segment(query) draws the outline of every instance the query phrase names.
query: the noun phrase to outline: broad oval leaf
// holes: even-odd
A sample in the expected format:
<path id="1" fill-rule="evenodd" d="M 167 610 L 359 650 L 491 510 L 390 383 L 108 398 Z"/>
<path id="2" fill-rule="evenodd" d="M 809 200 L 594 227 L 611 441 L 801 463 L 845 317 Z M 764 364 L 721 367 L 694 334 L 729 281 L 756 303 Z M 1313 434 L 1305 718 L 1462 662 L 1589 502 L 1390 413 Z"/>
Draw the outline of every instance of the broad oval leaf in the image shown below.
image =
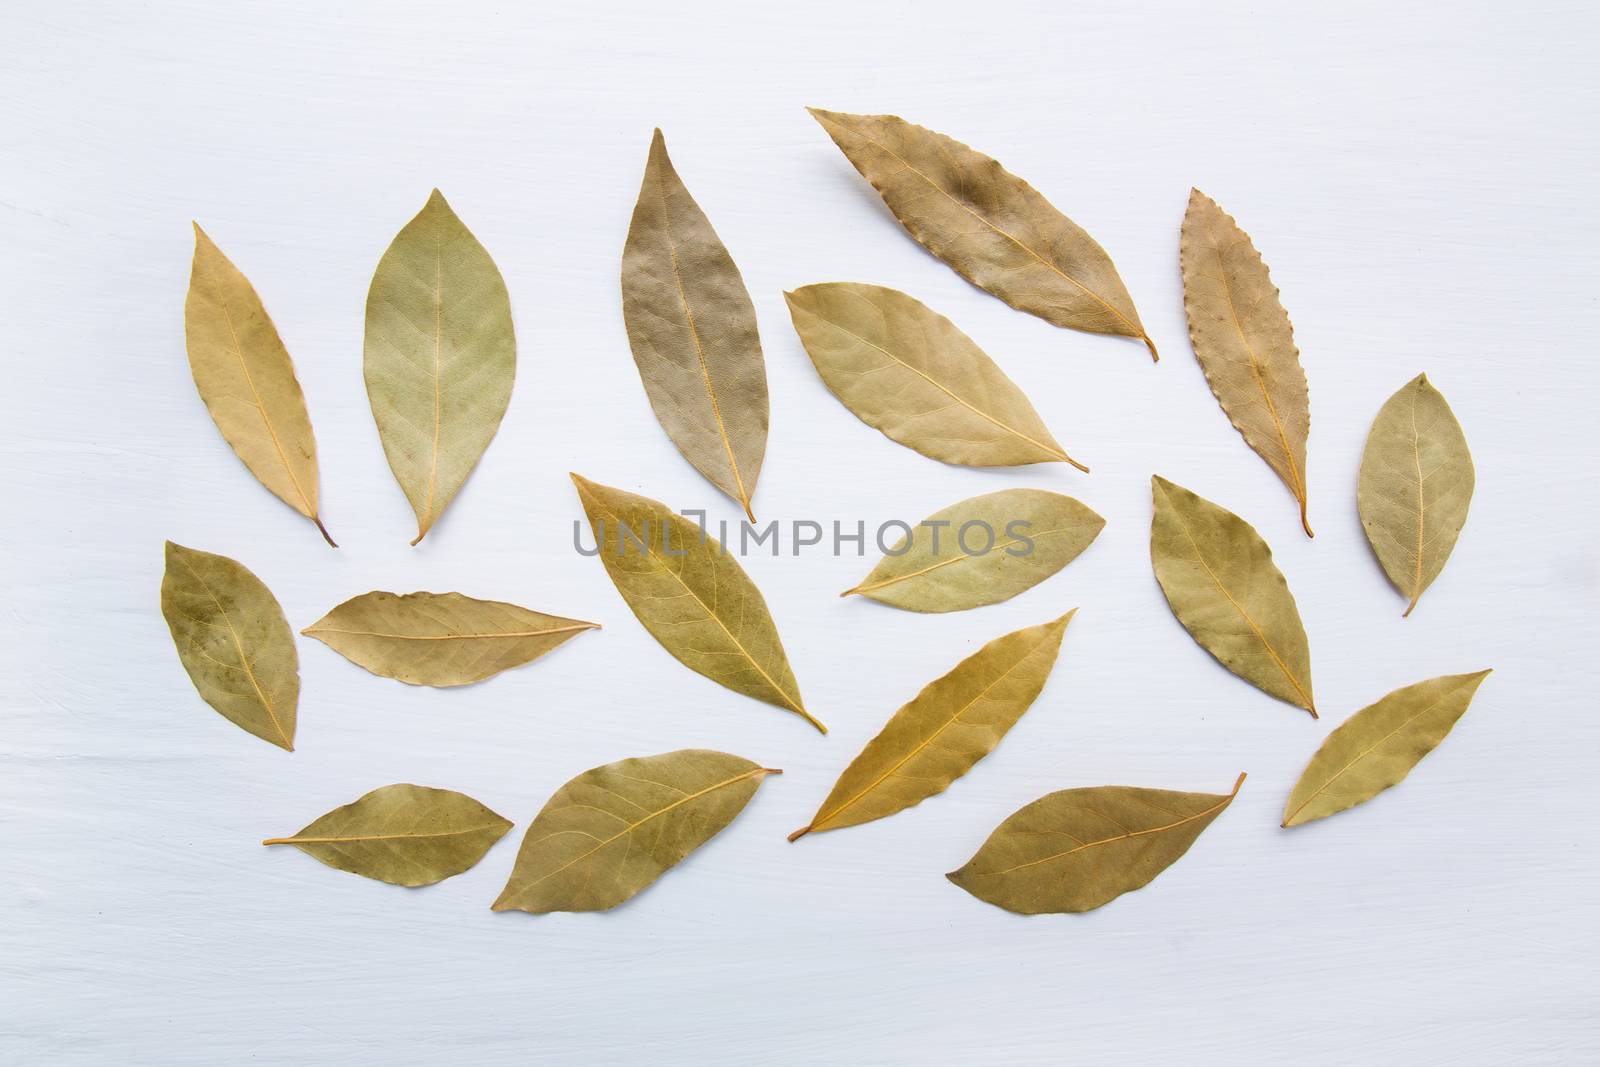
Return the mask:
<path id="1" fill-rule="evenodd" d="M 1313 701 L 1308 642 L 1295 600 L 1264 539 L 1241 517 L 1159 476 L 1152 478 L 1154 509 L 1151 534 L 1151 555 L 1155 574 L 1174 614 L 1195 640 L 1232 672 L 1271 695 L 1317 715 Z"/>
<path id="2" fill-rule="evenodd" d="M 1005 601 L 1054 575 L 1087 548 L 1104 526 L 1105 519 L 1072 497 L 1037 489 L 1010 489 L 968 498 L 929 516 L 900 540 L 859 584 L 840 596 L 856 594 L 906 610 L 931 613 L 962 610 Z"/>
<path id="3" fill-rule="evenodd" d="M 430 885 L 470 869 L 514 825 L 471 797 L 455 791 L 407 784 L 394 784 L 375 789 L 353 802 L 326 813 L 292 836 L 266 839 L 264 845 L 292 845 L 330 867 L 392 884 L 411 887 Z"/>
<path id="4" fill-rule="evenodd" d="M 1471 674 L 1442 676 L 1397 690 L 1357 712 L 1328 736 L 1299 779 L 1286 805 L 1283 827 L 1290 827 L 1331 815 L 1367 801 L 1403 780 L 1417 764 L 1442 741 L 1469 706 L 1480 684 L 1491 672 L 1486 670 Z"/>
<path id="5" fill-rule="evenodd" d="M 693 670 L 734 691 L 797 713 L 825 734 L 827 728 L 807 712 L 773 620 L 759 590 L 733 556 L 695 525 L 657 501 L 572 475 L 607 572 L 635 616 L 669 653 Z"/>
<path id="6" fill-rule="evenodd" d="M 272 321 L 250 282 L 195 223 L 195 248 L 185 312 L 186 341 L 191 370 L 200 396 L 228 444 L 265 487 L 314 523 L 330 545 L 335 545 L 319 517 L 319 478 L 315 438 L 293 363 Z"/>
<path id="7" fill-rule="evenodd" d="M 598 624 L 541 613 L 504 602 L 481 600 L 454 593 L 420 592 L 404 595 L 376 590 L 345 601 L 301 633 L 317 639 L 370 672 L 411 684 L 440 687 L 467 685 L 536 659 L 583 631 L 598 628 Z"/>
<path id="8" fill-rule="evenodd" d="M 1193 189 L 1181 231 L 1180 256 L 1185 305 L 1193 349 L 1216 398 L 1247 444 L 1267 462 L 1297 499 L 1304 532 L 1313 537 L 1307 515 L 1306 448 L 1309 425 L 1308 387 L 1288 316 L 1266 266 L 1249 237 L 1213 200 Z"/>
<path id="9" fill-rule="evenodd" d="M 243 565 L 230 558 L 187 548 L 168 541 L 165 545 L 165 571 L 161 588 L 161 606 L 181 661 L 202 698 L 227 719 L 252 734 L 292 752 L 299 691 L 298 660 L 292 632 L 279 604 L 267 587 Z"/>
<path id="10" fill-rule="evenodd" d="M 537 913 L 609 910 L 629 900 L 730 823 L 752 798 L 765 776 L 782 772 L 721 751 L 686 749 L 648 757 L 626 759 L 586 771 L 558 789 L 528 828 L 512 874 L 492 910 L 520 910 Z"/>
<path id="11" fill-rule="evenodd" d="M 1232 801 L 1246 777 L 1241 773 L 1231 793 L 1223 795 L 1116 786 L 1069 789 L 1049 794 L 1019 809 L 1000 824 L 970 861 L 946 878 L 980 899 L 1018 914 L 1084 912 L 1100 907 L 1124 893 L 1140 889 L 1184 855 L 1194 841 Z"/>
<path id="12" fill-rule="evenodd" d="M 859 172 L 871 183 L 903 226 L 921 244 L 968 280 L 1014 307 L 1061 327 L 1138 338 L 1158 358 L 1125 286 L 1105 250 L 1081 228 L 1051 205 L 1037 190 L 992 159 L 951 138 L 891 115 L 853 115 L 812 108 L 812 114 Z"/>
<path id="13" fill-rule="evenodd" d="M 975 343 L 949 320 L 903 292 L 879 286 L 855 283 L 820 283 L 785 293 L 796 331 L 826 385 L 853 414 L 897 442 L 942 462 L 972 466 L 1009 466 L 1058 461 L 1089 470 L 1063 452 L 1025 395 Z"/>
<path id="14" fill-rule="evenodd" d="M 928 686 L 893 715 L 884 728 L 847 767 L 808 825 L 790 835 L 791 842 L 810 832 L 845 828 L 889 816 L 942 792 L 991 752 L 1034 702 L 1049 677 L 1074 609 L 1054 621 L 1020 630 L 995 639 Z"/>
<path id="15" fill-rule="evenodd" d="M 766 374 L 754 309 L 739 270 L 707 218 L 679 178 L 657 128 L 624 249 L 621 277 L 624 316 L 630 345 L 654 413 L 680 453 L 716 487 L 742 505 L 753 523 L 752 498 L 765 454 L 769 414 Z"/>
<path id="16" fill-rule="evenodd" d="M 1407 617 L 1447 562 L 1465 522 L 1475 484 L 1475 471 L 1462 429 L 1443 396 L 1421 374 L 1392 396 L 1382 407 L 1369 434 L 1360 468 L 1357 497 L 1359 512 L 1368 539 L 1391 583 L 1410 600 L 1404 613 Z"/>
<path id="17" fill-rule="evenodd" d="M 508 294 L 499 270 L 488 253 L 435 189 L 422 210 L 400 231 L 382 257 L 371 281 L 366 308 L 364 375 L 372 409 L 389 464 L 416 513 L 419 531 L 412 544 L 420 542 L 464 483 L 497 430 L 508 405 L 515 374 L 516 348 Z"/>

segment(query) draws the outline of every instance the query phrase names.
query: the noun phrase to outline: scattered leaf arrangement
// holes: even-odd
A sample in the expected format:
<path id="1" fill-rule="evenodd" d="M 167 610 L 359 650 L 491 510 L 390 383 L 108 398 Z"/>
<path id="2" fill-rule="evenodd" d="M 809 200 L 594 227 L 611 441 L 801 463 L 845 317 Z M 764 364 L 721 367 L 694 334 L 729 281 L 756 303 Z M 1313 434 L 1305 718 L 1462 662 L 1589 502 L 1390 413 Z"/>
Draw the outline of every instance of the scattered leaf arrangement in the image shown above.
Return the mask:
<path id="1" fill-rule="evenodd" d="M 507 409 L 517 364 L 507 287 L 489 254 L 436 190 L 380 258 L 367 295 L 364 372 L 375 423 L 391 467 L 417 518 L 416 544 L 432 529 L 490 443 Z M 649 402 L 673 446 L 751 519 L 769 428 L 768 388 L 755 310 L 735 262 L 673 166 L 657 129 L 621 260 L 622 309 L 630 345 Z M 976 286 L 1057 326 L 1136 339 L 1158 354 L 1108 253 L 1029 184 L 966 145 L 897 117 L 811 113 L 915 240 Z M 1007 466 L 1060 462 L 1080 469 L 1001 367 L 952 322 L 904 292 L 871 284 L 826 282 L 785 293 L 795 330 L 824 383 L 853 414 L 897 443 L 952 465 Z M 734 820 L 773 769 L 725 752 L 689 749 L 596 766 L 564 784 L 531 822 L 495 910 L 605 911 L 630 899 Z M 762 593 L 733 556 L 666 504 L 571 475 L 606 570 L 638 622 L 683 665 L 723 686 L 827 728 L 809 712 Z M 1148 883 L 1183 855 L 1240 791 L 1243 773 L 1226 794 L 1105 785 L 1052 792 L 1009 815 L 949 880 L 981 900 L 1020 914 L 1089 911 Z M 1213 200 L 1193 190 L 1180 232 L 1179 257 L 1192 349 L 1225 415 L 1291 491 L 1308 538 L 1308 388 L 1289 318 L 1253 241 Z M 1075 612 L 993 639 L 906 702 L 844 770 L 796 838 L 890 817 L 943 792 L 992 751 L 1041 694 Z M 1268 694 L 1316 717 L 1308 638 L 1288 583 L 1256 528 L 1227 509 L 1156 475 L 1149 546 L 1155 577 L 1179 623 L 1226 668 Z M 185 331 L 195 385 L 224 438 L 259 481 L 332 540 L 320 516 L 316 444 L 293 362 L 252 284 L 197 225 Z M 1040 489 L 1010 489 L 962 500 L 931 515 L 843 594 L 923 613 L 962 611 L 1007 600 L 1053 576 L 1094 542 L 1105 520 L 1074 498 Z M 293 752 L 299 691 L 298 654 L 289 622 L 268 587 L 238 561 L 168 542 L 160 601 L 181 661 L 203 700 L 246 732 Z M 1475 474 L 1463 433 L 1442 395 L 1420 374 L 1381 406 L 1360 464 L 1356 505 L 1375 556 L 1411 611 L 1442 570 L 1466 520 Z M 598 624 L 461 594 L 369 592 L 345 601 L 302 631 L 374 674 L 419 686 L 466 686 L 536 659 Z M 266 845 L 292 845 L 328 866 L 402 886 L 430 885 L 473 867 L 514 824 L 468 796 L 449 790 L 400 783 L 379 788 Z M 1281 825 L 1290 828 L 1361 804 L 1402 780 L 1464 714 L 1487 670 L 1412 684 L 1355 713 L 1325 739 L 1288 799 Z M 963 537 L 973 526 L 989 532 L 984 551 L 969 551 Z"/>

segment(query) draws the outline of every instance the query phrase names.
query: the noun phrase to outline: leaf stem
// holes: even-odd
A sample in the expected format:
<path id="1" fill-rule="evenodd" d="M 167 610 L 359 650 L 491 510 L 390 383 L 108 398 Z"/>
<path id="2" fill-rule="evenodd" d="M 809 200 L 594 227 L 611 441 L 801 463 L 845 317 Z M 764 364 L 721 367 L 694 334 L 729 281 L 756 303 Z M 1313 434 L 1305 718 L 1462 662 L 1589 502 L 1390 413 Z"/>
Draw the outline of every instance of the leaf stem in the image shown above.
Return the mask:
<path id="1" fill-rule="evenodd" d="M 318 515 L 314 515 L 310 517 L 319 531 L 324 538 L 331 547 L 338 548 L 338 544 L 332 539 L 328 531 Z"/>

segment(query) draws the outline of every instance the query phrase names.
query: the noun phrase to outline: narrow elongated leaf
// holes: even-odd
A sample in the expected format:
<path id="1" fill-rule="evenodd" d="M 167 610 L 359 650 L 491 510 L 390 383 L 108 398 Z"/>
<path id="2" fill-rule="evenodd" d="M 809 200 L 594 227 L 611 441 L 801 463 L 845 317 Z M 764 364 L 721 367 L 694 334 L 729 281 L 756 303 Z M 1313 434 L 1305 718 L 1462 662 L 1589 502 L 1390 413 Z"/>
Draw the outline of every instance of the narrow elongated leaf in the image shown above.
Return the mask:
<path id="1" fill-rule="evenodd" d="M 968 280 L 1014 307 L 1061 327 L 1138 338 L 1159 358 L 1122 281 L 1104 248 L 1025 181 L 1007 171 L 996 161 L 951 138 L 890 115 L 853 115 L 811 108 L 811 113 L 861 174 L 872 184 L 899 221 L 915 239 Z"/>
<path id="2" fill-rule="evenodd" d="M 490 255 L 456 215 L 436 189 L 422 210 L 399 232 L 378 264 L 369 291 L 366 308 L 364 375 L 371 405 L 389 464 L 416 513 L 419 531 L 413 545 L 422 539 L 460 489 L 497 430 L 508 405 L 515 373 L 516 349 L 507 288 Z"/>
<path id="3" fill-rule="evenodd" d="M 754 308 L 737 267 L 707 218 L 679 178 L 668 155 L 660 129 L 656 130 L 624 250 L 621 277 L 623 308 L 630 345 L 654 413 L 680 452 L 715 486 L 741 504 L 754 522 L 751 502 L 766 448 L 769 412 L 766 375 Z"/>
<path id="4" fill-rule="evenodd" d="M 1151 555 L 1155 574 L 1176 617 L 1195 640 L 1232 672 L 1271 695 L 1317 715 L 1313 700 L 1308 643 L 1295 600 L 1264 539 L 1239 516 L 1159 476 L 1152 479 L 1154 507 L 1151 535 Z"/>
<path id="5" fill-rule="evenodd" d="M 765 776 L 781 772 L 723 752 L 686 749 L 648 757 L 627 759 L 588 770 L 557 790 L 528 829 L 511 876 L 492 909 L 536 912 L 609 910 L 629 900 L 730 823 L 752 798 Z"/>
<path id="6" fill-rule="evenodd" d="M 1100 907 L 1124 893 L 1140 889 L 1184 855 L 1194 841 L 1232 801 L 1246 777 L 1240 774 L 1231 794 L 1220 795 L 1117 786 L 1070 789 L 1051 793 L 1021 808 L 1002 822 L 970 861 L 946 877 L 977 898 L 1019 914 L 1083 912 Z"/>
<path id="7" fill-rule="evenodd" d="M 926 687 L 910 702 L 900 708 L 881 731 L 848 766 L 807 826 L 790 835 L 791 842 L 810 832 L 843 828 L 887 817 L 940 793 L 993 750 L 1033 703 L 1049 677 L 1074 609 L 1053 621 L 1007 634 L 994 640 Z"/>
<path id="8" fill-rule="evenodd" d="M 1471 674 L 1442 676 L 1397 690 L 1357 712 L 1328 736 L 1299 779 L 1285 807 L 1284 828 L 1323 818 L 1362 803 L 1402 781 L 1414 767 L 1444 739 L 1469 706 L 1480 684 L 1491 672 L 1486 670 Z"/>
<path id="9" fill-rule="evenodd" d="M 965 499 L 924 519 L 892 548 L 860 584 L 840 595 L 857 594 L 907 610 L 922 612 L 949 612 L 1005 601 L 1053 575 L 1087 548 L 1104 526 L 1104 519 L 1081 502 L 1061 494 L 1035 489 L 1009 489 Z"/>
<path id="10" fill-rule="evenodd" d="M 470 797 L 455 791 L 405 784 L 394 784 L 375 789 L 352 803 L 329 811 L 292 836 L 264 840 L 263 845 L 292 845 L 330 867 L 397 885 L 412 887 L 434 884 L 471 868 L 514 824 Z"/>
<path id="11" fill-rule="evenodd" d="M 1180 255 L 1185 305 L 1194 352 L 1222 409 L 1250 447 L 1264 459 L 1296 497 L 1305 533 L 1313 537 L 1307 515 L 1306 448 L 1309 425 L 1308 389 L 1291 324 L 1267 268 L 1248 235 L 1215 202 L 1193 189 L 1181 232 Z"/>
<path id="12" fill-rule="evenodd" d="M 187 548 L 168 541 L 165 545 L 165 571 L 161 588 L 161 606 L 181 661 L 202 698 L 220 714 L 250 733 L 292 752 L 299 690 L 298 660 L 292 632 L 276 599 L 265 585 L 243 565 L 230 558 Z"/>
<path id="13" fill-rule="evenodd" d="M 545 614 L 504 602 L 480 600 L 453 593 L 440 594 L 421 592 L 405 595 L 374 591 L 345 601 L 301 633 L 317 639 L 372 673 L 415 685 L 443 687 L 471 684 L 537 658 L 583 631 L 598 628 L 597 624 Z"/>
<path id="14" fill-rule="evenodd" d="M 1475 471 L 1462 429 L 1443 396 L 1425 378 L 1421 374 L 1392 396 L 1382 407 L 1369 434 L 1360 469 L 1357 497 L 1363 528 L 1390 582 L 1410 600 L 1404 614 L 1409 615 L 1426 589 L 1442 570 L 1464 525 L 1475 485 Z"/>
<path id="15" fill-rule="evenodd" d="M 735 558 L 695 525 L 654 500 L 595 483 L 572 474 L 606 570 L 634 614 L 663 647 L 687 667 L 734 691 L 797 713 L 825 734 L 826 728 L 806 711 L 775 625 L 762 595 Z"/>
<path id="16" fill-rule="evenodd" d="M 883 287 L 856 283 L 824 283 L 805 286 L 785 294 L 795 328 L 825 384 L 857 417 L 899 443 L 942 462 L 972 466 L 1008 466 L 1057 461 L 1088 470 L 1063 452 L 1024 394 L 976 344 L 947 319 L 903 292 Z"/>
<path id="17" fill-rule="evenodd" d="M 253 286 L 196 223 L 194 256 L 185 312 L 187 351 L 197 389 L 226 441 L 248 468 L 275 495 L 315 523 L 330 546 L 334 544 L 319 516 L 319 476 L 314 435 L 292 360 Z"/>

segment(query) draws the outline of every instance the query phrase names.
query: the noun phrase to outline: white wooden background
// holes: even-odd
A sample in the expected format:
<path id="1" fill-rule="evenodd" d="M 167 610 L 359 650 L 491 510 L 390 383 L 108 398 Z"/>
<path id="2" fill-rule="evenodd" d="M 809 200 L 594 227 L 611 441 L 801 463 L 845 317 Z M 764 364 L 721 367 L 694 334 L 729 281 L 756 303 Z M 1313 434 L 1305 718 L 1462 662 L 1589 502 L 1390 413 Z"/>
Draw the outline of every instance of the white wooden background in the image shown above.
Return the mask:
<path id="1" fill-rule="evenodd" d="M 6 0 L 0 42 L 0 286 L 4 293 L 0 653 L 0 1059 L 12 1063 L 1419 1063 L 1594 1062 L 1599 1053 L 1595 781 L 1597 283 L 1595 8 L 1589 3 L 1075 4 L 813 2 L 808 4 L 151 3 Z M 755 504 L 763 519 L 915 520 L 959 498 L 1013 484 L 1075 493 L 1110 520 L 1098 543 L 1059 577 L 1001 606 L 930 618 L 836 597 L 871 561 L 818 555 L 749 559 L 827 736 L 683 670 L 638 626 L 595 561 L 572 553 L 569 470 L 734 519 L 654 423 L 624 341 L 618 258 L 653 126 L 741 266 L 760 314 L 772 395 L 772 437 Z M 273 588 L 297 628 L 363 590 L 461 590 L 605 623 L 543 661 L 462 691 L 427 691 L 376 678 L 306 640 L 297 753 L 248 738 L 201 704 L 178 664 L 156 604 L 164 538 L 239 558 Z M 510 413 L 476 474 L 422 547 L 379 447 L 359 373 L 364 292 L 379 254 L 436 184 L 495 255 L 509 283 L 521 349 Z M 1141 344 L 1056 330 L 970 287 L 907 238 L 802 107 L 900 113 L 997 155 L 1109 248 L 1165 358 L 1152 366 Z M 948 468 L 887 442 L 827 394 L 788 325 L 781 290 L 819 280 L 864 280 L 905 289 L 959 322 L 1024 387 L 1065 446 L 1095 470 Z M 590 765 L 685 746 L 722 747 L 783 768 L 728 831 L 614 914 L 540 917 L 489 912 L 527 822 L 554 788 Z M 1223 791 L 1241 769 L 1251 773 L 1237 804 L 1158 882 L 1091 915 L 1019 918 L 975 901 L 943 880 L 1013 808 L 1055 788 L 1112 783 Z M 1177 229 L 1191 183 L 1217 198 L 1257 239 L 1292 312 L 1311 387 L 1310 485 L 1315 542 L 1301 536 L 1289 495 L 1218 411 L 1186 342 L 1177 263 Z M 998 750 L 946 794 L 885 822 L 784 843 L 894 708 L 984 640 L 1081 605 L 1045 694 Z M 295 357 L 321 447 L 325 512 L 341 551 L 253 482 L 216 433 L 191 384 L 181 332 L 194 217 L 256 283 Z M 1274 547 L 1307 621 L 1321 723 L 1225 673 L 1178 628 L 1150 574 L 1148 478 L 1157 471 L 1247 516 Z M 1381 401 L 1425 369 L 1463 421 L 1480 472 L 1470 522 L 1449 566 L 1410 620 L 1369 554 L 1353 507 L 1357 457 Z M 392 889 L 256 842 L 396 780 L 467 790 L 520 824 L 474 871 L 427 890 Z M 1458 729 L 1402 786 L 1363 808 L 1290 833 L 1277 829 L 1285 792 L 1330 727 L 1400 684 L 1497 667 Z"/>

